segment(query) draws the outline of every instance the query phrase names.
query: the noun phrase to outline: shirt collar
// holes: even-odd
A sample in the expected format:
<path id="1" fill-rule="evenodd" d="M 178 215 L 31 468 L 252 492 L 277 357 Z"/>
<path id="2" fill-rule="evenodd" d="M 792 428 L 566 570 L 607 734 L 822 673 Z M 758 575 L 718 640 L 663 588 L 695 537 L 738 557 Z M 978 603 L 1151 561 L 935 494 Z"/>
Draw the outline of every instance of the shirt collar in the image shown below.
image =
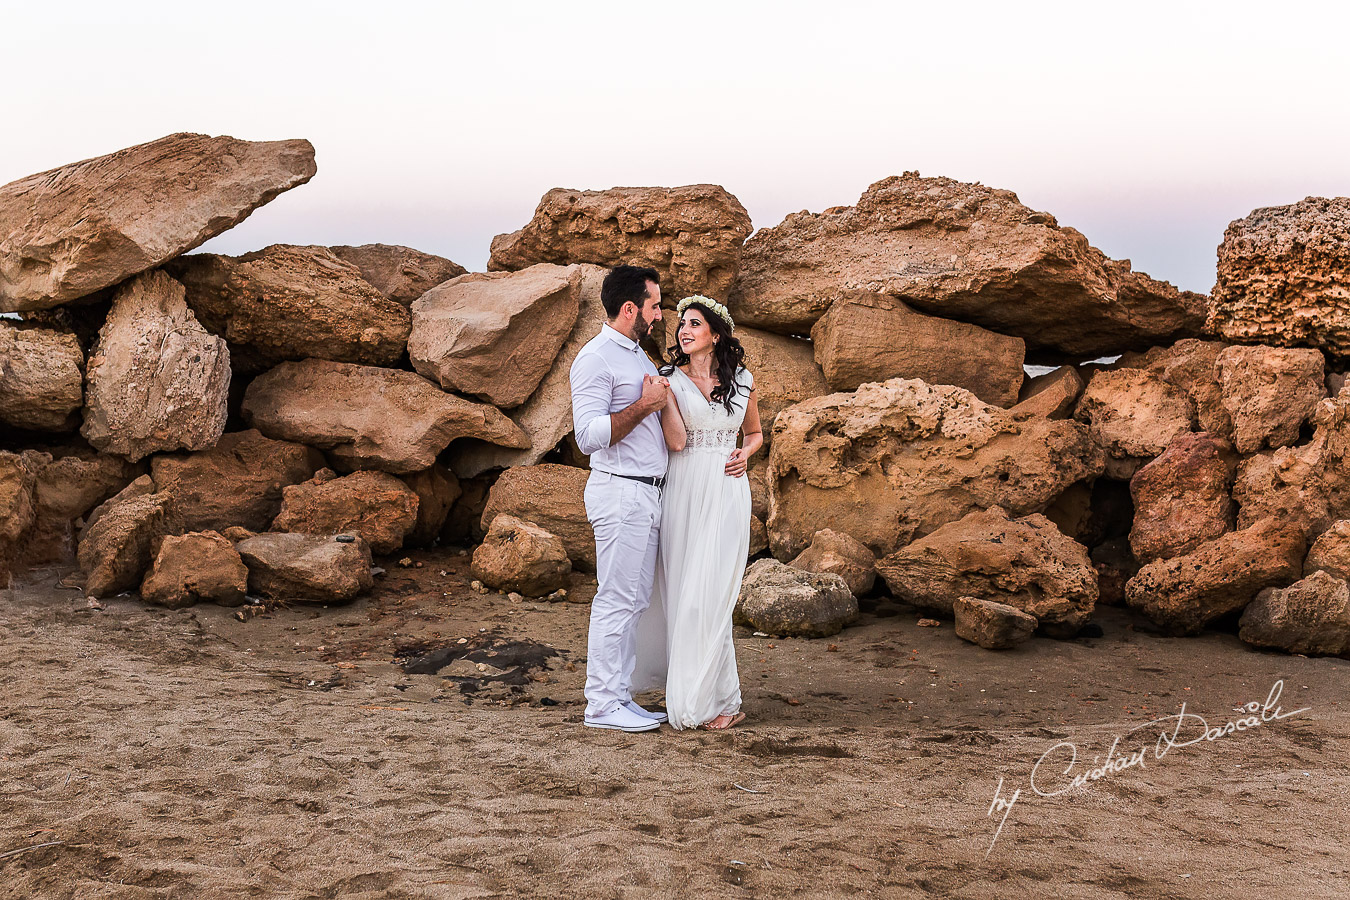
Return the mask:
<path id="1" fill-rule="evenodd" d="M 602 327 L 602 332 L 626 349 L 635 352 L 639 349 L 638 343 L 611 326 L 606 322 Z"/>

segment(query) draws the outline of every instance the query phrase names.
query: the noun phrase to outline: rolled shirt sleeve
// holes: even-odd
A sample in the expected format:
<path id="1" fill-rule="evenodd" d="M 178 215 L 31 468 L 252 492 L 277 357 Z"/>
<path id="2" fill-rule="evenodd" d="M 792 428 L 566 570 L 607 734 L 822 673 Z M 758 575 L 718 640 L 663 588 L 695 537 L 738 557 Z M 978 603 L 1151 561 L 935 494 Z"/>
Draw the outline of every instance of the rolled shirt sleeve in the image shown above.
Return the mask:
<path id="1" fill-rule="evenodd" d="M 605 360 L 595 353 L 581 353 L 575 360 L 570 370 L 571 391 L 575 438 L 580 451 L 588 456 L 611 445 L 610 403 L 613 392 L 613 376 Z"/>

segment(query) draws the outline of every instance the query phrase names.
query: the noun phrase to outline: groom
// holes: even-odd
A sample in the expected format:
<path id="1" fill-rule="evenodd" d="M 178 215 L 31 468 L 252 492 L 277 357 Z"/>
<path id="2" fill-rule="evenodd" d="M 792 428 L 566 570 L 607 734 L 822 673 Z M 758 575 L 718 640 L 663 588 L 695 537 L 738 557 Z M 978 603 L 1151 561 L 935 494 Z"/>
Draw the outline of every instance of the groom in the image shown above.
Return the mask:
<path id="1" fill-rule="evenodd" d="M 586 512 L 596 537 L 598 590 L 592 603 L 588 647 L 585 725 L 634 733 L 658 728 L 667 715 L 646 710 L 631 700 L 631 682 L 635 665 L 634 636 L 638 620 L 649 604 L 654 576 L 661 514 L 660 497 L 667 466 L 667 450 L 658 413 L 666 404 L 670 387 L 638 344 L 661 322 L 659 275 L 654 269 L 624 265 L 614 268 L 602 283 L 601 300 L 609 321 L 579 352 L 570 369 L 575 438 L 581 452 L 590 456 L 591 472 L 585 490 Z"/>

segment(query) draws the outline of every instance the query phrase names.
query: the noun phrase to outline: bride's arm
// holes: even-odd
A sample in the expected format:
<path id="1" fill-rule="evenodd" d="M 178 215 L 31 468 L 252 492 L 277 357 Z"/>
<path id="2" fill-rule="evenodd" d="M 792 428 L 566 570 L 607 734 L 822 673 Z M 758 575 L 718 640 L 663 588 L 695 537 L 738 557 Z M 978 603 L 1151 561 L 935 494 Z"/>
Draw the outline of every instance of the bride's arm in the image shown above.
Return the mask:
<path id="1" fill-rule="evenodd" d="M 668 449 L 673 452 L 681 452 L 685 447 L 687 438 L 686 429 L 673 390 L 668 393 L 667 403 L 662 412 L 661 423 L 663 432 Z"/>
<path id="2" fill-rule="evenodd" d="M 762 427 L 759 416 L 756 393 L 752 387 L 749 393 L 746 411 L 742 424 L 742 446 L 732 453 L 725 467 L 727 476 L 740 477 L 744 475 L 748 467 L 748 461 L 763 445 Z"/>

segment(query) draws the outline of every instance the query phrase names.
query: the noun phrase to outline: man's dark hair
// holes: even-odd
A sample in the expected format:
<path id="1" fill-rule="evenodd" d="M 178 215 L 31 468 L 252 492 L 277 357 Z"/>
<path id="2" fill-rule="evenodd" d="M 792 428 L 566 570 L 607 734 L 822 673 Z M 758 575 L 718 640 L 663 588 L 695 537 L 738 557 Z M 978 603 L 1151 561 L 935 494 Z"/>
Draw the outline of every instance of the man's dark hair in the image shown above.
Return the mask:
<path id="1" fill-rule="evenodd" d="M 659 284 L 659 274 L 654 268 L 621 265 L 612 269 L 605 278 L 602 285 L 601 296 L 602 304 L 609 318 L 614 319 L 626 302 L 633 302 L 640 310 L 648 295 L 647 281 Z"/>

